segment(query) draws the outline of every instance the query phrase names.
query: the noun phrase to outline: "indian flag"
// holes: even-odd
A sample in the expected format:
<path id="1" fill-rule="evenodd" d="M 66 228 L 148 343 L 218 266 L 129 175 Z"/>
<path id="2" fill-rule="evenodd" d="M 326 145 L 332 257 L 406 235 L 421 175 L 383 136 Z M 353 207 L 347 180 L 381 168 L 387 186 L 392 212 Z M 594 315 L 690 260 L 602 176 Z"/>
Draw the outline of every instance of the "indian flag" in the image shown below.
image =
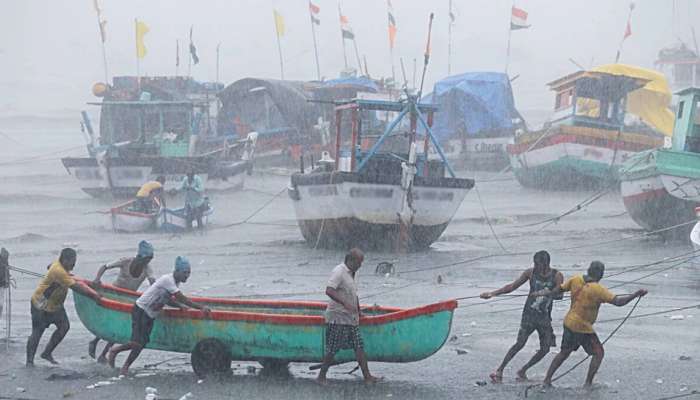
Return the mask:
<path id="1" fill-rule="evenodd" d="M 513 6 L 511 16 L 511 30 L 525 29 L 531 27 L 527 23 L 527 19 L 528 13 L 520 8 Z"/>

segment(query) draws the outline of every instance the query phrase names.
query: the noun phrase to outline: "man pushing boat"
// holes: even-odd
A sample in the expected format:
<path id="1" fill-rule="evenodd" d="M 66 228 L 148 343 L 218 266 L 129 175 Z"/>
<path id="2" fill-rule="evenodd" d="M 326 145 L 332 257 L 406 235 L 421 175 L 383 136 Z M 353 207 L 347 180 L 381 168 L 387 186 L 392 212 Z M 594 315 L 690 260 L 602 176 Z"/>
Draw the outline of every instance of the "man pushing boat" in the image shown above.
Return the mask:
<path id="1" fill-rule="evenodd" d="M 114 368 L 116 356 L 122 351 L 131 350 L 120 371 L 120 375 L 126 375 L 131 365 L 136 359 L 149 341 L 154 322 L 162 309 L 166 304 L 174 306 L 185 306 L 203 311 L 205 316 L 209 316 L 211 310 L 207 307 L 193 302 L 182 293 L 179 288 L 180 283 L 186 282 L 192 270 L 189 262 L 185 257 L 177 256 L 175 264 L 174 272 L 160 277 L 137 299 L 131 313 L 132 323 L 131 339 L 129 343 L 112 348 L 108 354 L 108 364 Z"/>
<path id="2" fill-rule="evenodd" d="M 530 335 L 537 330 L 539 338 L 540 347 L 533 357 L 516 373 L 518 380 L 527 380 L 526 371 L 541 360 L 550 351 L 550 347 L 556 346 L 556 339 L 551 322 L 551 314 L 553 302 L 553 298 L 562 299 L 561 294 L 554 297 L 527 297 L 522 313 L 521 323 L 516 342 L 508 351 L 499 367 L 489 376 L 494 383 L 502 382 L 503 370 L 512 359 L 526 344 Z M 481 293 L 480 298 L 487 299 L 496 296 L 513 292 L 525 283 L 529 281 L 531 294 L 540 290 L 557 288 L 563 281 L 563 275 L 558 271 L 550 267 L 550 254 L 543 250 L 534 254 L 533 258 L 534 266 L 526 270 L 513 282 L 494 291 Z"/>
<path id="3" fill-rule="evenodd" d="M 137 291 L 143 282 L 148 279 L 150 286 L 156 281 L 153 270 L 149 263 L 153 259 L 154 253 L 153 245 L 143 239 L 138 245 L 138 251 L 136 257 L 125 257 L 111 263 L 103 265 L 99 270 L 92 284 L 98 287 L 101 285 L 101 279 L 103 275 L 107 270 L 117 268 L 119 269 L 117 279 L 113 282 L 113 286 L 133 291 Z M 100 363 L 107 363 L 106 355 L 114 343 L 108 342 L 97 360 Z M 89 344 L 89 355 L 94 359 L 96 355 L 96 347 L 99 341 L 99 337 L 95 337 Z"/>
<path id="4" fill-rule="evenodd" d="M 51 325 L 55 324 L 56 328 L 40 357 L 53 364 L 59 364 L 51 355 L 70 329 L 70 324 L 64 307 L 64 303 L 69 289 L 70 289 L 92 298 L 99 303 L 101 296 L 97 293 L 73 278 L 71 272 L 75 266 L 77 258 L 76 250 L 69 248 L 64 248 L 61 252 L 59 258 L 50 265 L 46 274 L 31 297 L 30 306 L 32 325 L 32 332 L 27 342 L 26 355 L 26 365 L 30 367 L 34 366 L 34 357 L 44 331 Z"/>
<path id="5" fill-rule="evenodd" d="M 359 330 L 360 308 L 355 275 L 363 263 L 364 255 L 360 249 L 353 248 L 346 254 L 344 262 L 335 267 L 332 272 L 326 288 L 326 294 L 330 299 L 325 314 L 326 327 L 325 338 L 325 353 L 317 380 L 322 384 L 326 383 L 326 376 L 336 354 L 340 349 L 354 349 L 356 357 L 366 383 L 374 383 L 379 379 L 371 375 L 368 366 L 367 358 L 363 348 L 363 342 Z"/>

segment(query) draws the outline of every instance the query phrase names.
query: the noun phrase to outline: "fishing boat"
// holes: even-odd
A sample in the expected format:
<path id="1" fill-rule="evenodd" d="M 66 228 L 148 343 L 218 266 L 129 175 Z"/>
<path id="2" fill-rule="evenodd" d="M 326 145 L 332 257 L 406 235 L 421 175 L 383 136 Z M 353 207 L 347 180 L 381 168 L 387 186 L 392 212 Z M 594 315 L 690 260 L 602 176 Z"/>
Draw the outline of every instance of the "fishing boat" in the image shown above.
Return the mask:
<path id="1" fill-rule="evenodd" d="M 661 49 L 654 64 L 656 69 L 663 73 L 670 78 L 670 85 L 673 91 L 678 91 L 690 87 L 700 87 L 700 50 L 697 46 L 697 41 L 693 50 L 680 40 L 677 44 L 667 47 Z"/>
<path id="2" fill-rule="evenodd" d="M 345 76 L 340 78 L 323 81 L 297 81 L 251 78 L 245 78 L 228 85 L 219 95 L 222 106 L 218 118 L 218 131 L 244 140 L 250 132 L 257 132 L 256 165 L 297 165 L 302 154 L 319 156 L 321 152 L 331 150 L 332 144 L 331 128 L 334 123 L 333 101 L 355 98 L 360 93 L 372 93 L 387 92 L 383 81 L 376 81 L 365 77 Z"/>
<path id="3" fill-rule="evenodd" d="M 187 210 L 183 207 L 173 209 L 165 207 L 156 207 L 152 212 L 145 212 L 138 206 L 136 200 L 132 200 L 112 208 L 108 212 L 104 212 L 109 216 L 109 228 L 116 232 L 131 233 L 153 231 L 172 232 L 182 232 L 188 229 L 187 222 Z M 203 213 L 202 220 L 205 225 L 208 224 L 208 219 L 212 215 L 214 210 L 207 197 L 206 202 L 206 209 Z"/>
<path id="4" fill-rule="evenodd" d="M 600 66 L 591 71 L 578 71 L 548 84 L 556 94 L 555 112 L 550 121 L 542 130 L 524 133 L 515 137 L 515 144 L 507 146 L 511 165 L 518 181 L 524 186 L 545 189 L 556 189 L 600 186 L 619 182 L 618 172 L 620 165 L 635 153 L 660 147 L 672 131 L 673 115 L 669 107 L 671 97 L 665 78 L 659 73 L 641 68 L 618 64 Z"/>
<path id="5" fill-rule="evenodd" d="M 442 112 L 436 114 L 433 128 L 433 132 L 439 140 L 448 159 L 455 166 L 472 170 L 501 171 L 509 166 L 509 158 L 505 147 L 513 142 L 516 131 L 527 131 L 524 119 L 516 109 L 510 81 L 506 74 L 494 72 L 470 72 L 447 77 L 435 83 L 433 92 L 425 96 L 420 102 L 437 104 Z"/>
<path id="6" fill-rule="evenodd" d="M 289 190 L 300 230 L 307 243 L 313 247 L 346 248 L 353 246 L 402 250 L 420 250 L 429 247 L 445 230 L 467 193 L 474 185 L 474 180 L 456 177 L 431 129 L 436 105 L 419 103 L 416 96 L 408 95 L 402 102 L 359 98 L 337 105 L 335 121 L 335 159 L 327 153 L 306 174 L 302 165 L 301 171 L 292 175 Z M 440 158 L 431 159 L 428 152 L 432 145 Z M 417 129 L 419 122 L 425 135 L 420 139 Z"/>
<path id="7" fill-rule="evenodd" d="M 198 310 L 165 309 L 156 320 L 146 348 L 191 354 L 192 367 L 198 375 L 203 376 L 211 373 L 228 371 L 232 360 L 261 362 L 265 366 L 281 367 L 290 362 L 320 362 L 325 354 L 325 323 L 323 315 L 327 303 L 307 301 L 243 300 L 194 297 L 192 301 L 209 306 L 212 310 L 211 317 L 206 317 Z M 457 306 L 455 299 L 420 307 L 407 309 L 375 306 L 362 306 L 364 315 L 360 320 L 360 330 L 368 360 L 386 362 L 410 362 L 425 359 L 439 350 L 448 339 L 454 310 Z M 77 293 L 73 296 L 77 313 L 84 326 L 97 337 L 116 343 L 129 342 L 131 331 L 131 310 L 139 293 L 107 285 L 93 286 L 103 297 L 99 304 L 87 296 Z M 335 357 L 336 362 L 348 362 L 356 359 L 352 350 L 341 350 Z"/>
<path id="8" fill-rule="evenodd" d="M 677 93 L 678 97 L 678 104 L 671 146 L 641 153 L 629 159 L 624 165 L 621 172 L 621 192 L 624 204 L 629 214 L 635 222 L 647 230 L 654 231 L 686 224 L 668 232 L 674 236 L 686 237 L 691 228 L 690 223 L 694 218 L 694 210 L 700 203 L 700 88 L 688 88 Z"/>
<path id="9" fill-rule="evenodd" d="M 165 176 L 167 182 L 180 182 L 190 169 L 200 176 L 208 190 L 228 190 L 242 187 L 245 175 L 252 169 L 257 136 L 253 133 L 242 138 L 220 134 L 216 131 L 217 93 L 222 89 L 220 84 L 199 83 L 184 77 L 126 77 L 114 77 L 112 85 L 96 84 L 92 92 L 103 99 L 99 102 L 87 104 L 100 106 L 100 132 L 95 132 L 87 112 L 82 112 L 82 127 L 87 139 L 88 157 L 69 157 L 61 159 L 64 167 L 78 182 L 82 190 L 93 197 L 120 198 L 133 197 L 143 183 L 160 175 Z"/>

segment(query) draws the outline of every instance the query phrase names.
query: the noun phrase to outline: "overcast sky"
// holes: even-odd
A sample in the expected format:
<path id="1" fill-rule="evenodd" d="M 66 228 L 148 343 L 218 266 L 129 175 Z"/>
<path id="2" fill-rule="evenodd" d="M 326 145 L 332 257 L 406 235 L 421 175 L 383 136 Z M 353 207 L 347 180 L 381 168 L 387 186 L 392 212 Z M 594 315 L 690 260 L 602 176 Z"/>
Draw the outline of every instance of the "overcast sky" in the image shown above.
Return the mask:
<path id="1" fill-rule="evenodd" d="M 146 37 L 147 54 L 140 64 L 142 73 L 148 75 L 171 75 L 175 73 L 175 40 L 181 43 L 181 75 L 187 72 L 186 46 L 190 26 L 194 25 L 194 40 L 201 62 L 192 68 L 192 75 L 198 80 L 213 80 L 215 76 L 215 51 L 217 43 L 221 43 L 221 81 L 228 84 L 246 76 L 280 78 L 279 62 L 272 12 L 274 8 L 284 16 L 287 30 L 281 41 L 287 79 L 304 80 L 316 79 L 307 0 L 102 0 L 103 16 L 108 22 L 106 48 L 110 75 L 135 75 L 134 18 L 144 21 L 151 28 Z M 67 112 L 81 109 L 86 101 L 94 100 L 89 91 L 93 83 L 105 79 L 95 12 L 91 0 L 3 0 L 0 18 L 0 115 Z M 612 62 L 624 30 L 630 1 L 613 0 L 517 0 L 516 5 L 528 11 L 531 28 L 512 32 L 510 75 L 521 75 L 514 83 L 516 103 L 522 109 L 550 109 L 553 100 L 544 83 L 576 70 L 569 57 L 587 67 Z M 453 51 L 452 72 L 504 70 L 511 0 L 453 0 L 457 18 L 453 30 Z M 637 0 L 632 19 L 632 34 L 623 45 L 622 62 L 651 67 L 659 48 L 676 43 L 679 37 L 692 46 L 691 22 L 700 35 L 700 0 Z M 398 58 L 403 57 L 411 80 L 414 57 L 422 64 L 429 12 L 435 12 L 431 63 L 427 73 L 427 87 L 447 74 L 448 0 L 393 0 L 398 29 L 395 56 L 398 73 Z M 385 0 L 344 0 L 340 5 L 355 31 L 360 53 L 367 58 L 372 77 L 391 76 L 391 67 L 387 35 L 387 9 Z M 314 0 L 321 9 L 321 25 L 317 31 L 322 76 L 334 78 L 343 67 L 337 0 Z M 354 66 L 354 54 L 348 46 L 350 63 Z"/>

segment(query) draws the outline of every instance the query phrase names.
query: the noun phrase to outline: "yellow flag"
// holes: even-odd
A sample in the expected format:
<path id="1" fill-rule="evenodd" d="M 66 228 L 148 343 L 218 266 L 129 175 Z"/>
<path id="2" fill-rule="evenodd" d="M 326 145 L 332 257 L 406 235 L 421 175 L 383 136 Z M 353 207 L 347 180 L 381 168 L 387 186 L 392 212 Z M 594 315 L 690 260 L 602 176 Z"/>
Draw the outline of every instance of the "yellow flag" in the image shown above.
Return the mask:
<path id="1" fill-rule="evenodd" d="M 273 10 L 274 19 L 275 21 L 275 25 L 278 37 L 284 36 L 285 32 L 285 25 L 283 16 L 277 11 Z"/>
<path id="2" fill-rule="evenodd" d="M 144 41 L 144 37 L 149 31 L 148 26 L 144 23 L 140 21 L 136 20 L 135 33 L 136 31 L 136 50 L 138 59 L 143 59 L 147 52 Z"/>

